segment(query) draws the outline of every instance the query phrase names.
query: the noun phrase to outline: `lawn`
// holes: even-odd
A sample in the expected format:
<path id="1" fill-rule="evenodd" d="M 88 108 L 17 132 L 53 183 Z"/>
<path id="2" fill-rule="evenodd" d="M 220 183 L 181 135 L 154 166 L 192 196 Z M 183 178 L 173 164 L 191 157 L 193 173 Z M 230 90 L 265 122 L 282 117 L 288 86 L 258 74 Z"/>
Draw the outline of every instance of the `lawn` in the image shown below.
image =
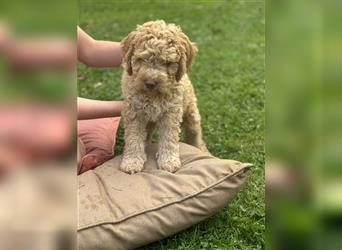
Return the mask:
<path id="1" fill-rule="evenodd" d="M 265 82 L 264 78 L 265 32 L 264 1 L 225 2 L 221 1 L 108 1 L 81 1 L 79 3 L 79 25 L 88 33 L 96 39 L 119 41 L 138 25 L 150 20 L 160 19 L 179 24 L 183 30 L 199 48 L 199 53 L 189 74 L 196 90 L 205 140 L 210 151 L 217 157 L 254 163 L 255 167 L 251 170 L 245 186 L 228 206 L 209 219 L 176 235 L 142 248 L 143 249 L 191 249 L 195 250 L 208 249 L 263 249 L 265 244 L 264 166 L 265 162 L 264 140 L 265 120 Z M 104 100 L 120 99 L 120 84 L 121 68 L 105 69 L 94 69 L 78 64 L 78 94 L 83 97 Z M 119 130 L 116 154 L 121 153 L 123 144 L 123 128 L 122 123 Z"/>

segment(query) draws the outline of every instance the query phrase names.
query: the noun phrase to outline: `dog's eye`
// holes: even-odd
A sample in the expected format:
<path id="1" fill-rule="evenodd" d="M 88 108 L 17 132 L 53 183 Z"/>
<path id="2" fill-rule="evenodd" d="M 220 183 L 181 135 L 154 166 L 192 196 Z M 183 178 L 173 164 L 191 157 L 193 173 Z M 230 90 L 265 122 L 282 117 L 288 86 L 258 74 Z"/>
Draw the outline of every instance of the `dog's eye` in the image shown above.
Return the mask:
<path id="1" fill-rule="evenodd" d="M 177 63 L 173 62 L 169 62 L 166 64 L 167 68 L 172 69 L 176 69 L 178 65 Z"/>
<path id="2" fill-rule="evenodd" d="M 146 60 L 142 59 L 143 58 L 138 58 L 137 61 L 139 63 L 146 63 Z"/>

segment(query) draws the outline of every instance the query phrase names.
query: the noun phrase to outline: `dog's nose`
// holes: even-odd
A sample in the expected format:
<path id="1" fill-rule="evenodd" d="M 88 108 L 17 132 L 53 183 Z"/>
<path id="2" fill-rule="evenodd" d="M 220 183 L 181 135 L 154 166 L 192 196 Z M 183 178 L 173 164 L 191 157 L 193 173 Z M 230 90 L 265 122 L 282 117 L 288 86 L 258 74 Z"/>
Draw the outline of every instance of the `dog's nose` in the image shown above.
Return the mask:
<path id="1" fill-rule="evenodd" d="M 158 83 L 157 81 L 153 80 L 146 80 L 144 83 L 147 89 L 151 90 L 155 88 L 155 87 Z"/>

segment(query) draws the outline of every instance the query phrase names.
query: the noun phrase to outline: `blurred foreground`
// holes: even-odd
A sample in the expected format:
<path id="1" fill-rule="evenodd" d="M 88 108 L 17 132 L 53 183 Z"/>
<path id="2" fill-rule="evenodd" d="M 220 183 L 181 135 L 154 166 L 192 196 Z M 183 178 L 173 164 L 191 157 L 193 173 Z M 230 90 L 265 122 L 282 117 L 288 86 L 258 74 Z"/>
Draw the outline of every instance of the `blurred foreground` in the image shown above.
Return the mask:
<path id="1" fill-rule="evenodd" d="M 77 197 L 76 192 L 75 144 L 74 135 L 76 92 L 76 76 L 74 68 L 76 56 L 74 41 L 74 34 L 76 23 L 70 21 L 76 18 L 75 8 L 62 2 L 56 3 L 46 1 L 39 4 L 28 1 L 20 1 L 13 3 L 3 1 L 0 5 L 0 54 L 0 208 L 0 249 L 10 250 L 14 249 L 25 250 L 75 249 L 75 225 L 77 221 L 76 204 Z M 67 14 L 73 10 L 73 17 Z"/>
<path id="2" fill-rule="evenodd" d="M 341 1 L 306 1 L 288 0 L 286 1 L 269 1 L 267 15 L 267 59 L 266 63 L 267 81 L 267 156 L 266 179 L 267 223 L 267 245 L 269 249 L 342 249 L 342 138 L 341 134 L 342 122 L 342 36 L 340 24 L 342 23 L 342 6 Z"/>

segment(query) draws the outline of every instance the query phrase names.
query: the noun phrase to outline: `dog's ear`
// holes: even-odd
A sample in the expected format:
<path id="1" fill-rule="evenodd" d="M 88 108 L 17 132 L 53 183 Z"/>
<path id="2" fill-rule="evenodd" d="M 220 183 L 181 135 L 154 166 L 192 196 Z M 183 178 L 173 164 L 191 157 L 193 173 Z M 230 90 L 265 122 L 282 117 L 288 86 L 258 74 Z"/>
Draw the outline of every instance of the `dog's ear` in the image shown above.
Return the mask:
<path id="1" fill-rule="evenodd" d="M 123 53 L 123 61 L 126 70 L 129 75 L 132 75 L 132 67 L 131 60 L 134 50 L 134 46 L 135 42 L 134 42 L 136 35 L 136 31 L 134 31 L 130 33 L 121 41 L 121 45 Z"/>
<path id="2" fill-rule="evenodd" d="M 182 33 L 178 36 L 180 36 L 181 48 L 180 47 L 181 52 L 181 56 L 178 70 L 176 74 L 176 80 L 179 81 L 185 73 L 191 66 L 198 50 L 195 44 L 191 42 L 187 36 L 183 33 Z"/>

